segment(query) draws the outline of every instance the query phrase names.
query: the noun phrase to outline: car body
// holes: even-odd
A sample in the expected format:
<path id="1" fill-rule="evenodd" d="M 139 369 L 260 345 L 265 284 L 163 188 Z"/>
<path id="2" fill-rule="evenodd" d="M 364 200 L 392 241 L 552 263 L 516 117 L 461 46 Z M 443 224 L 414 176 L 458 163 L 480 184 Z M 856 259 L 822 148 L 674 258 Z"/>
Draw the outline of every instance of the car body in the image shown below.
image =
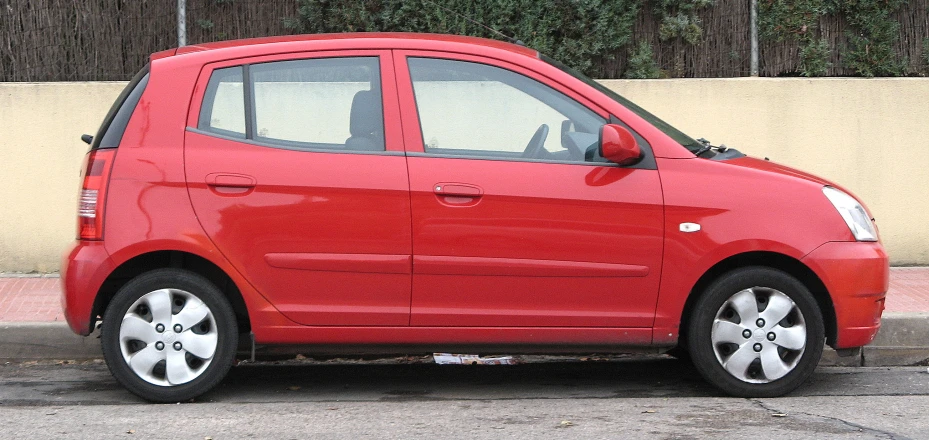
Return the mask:
<path id="1" fill-rule="evenodd" d="M 64 312 L 73 331 L 86 336 L 102 318 L 107 363 L 130 363 L 136 348 L 116 348 L 128 338 L 120 325 L 134 313 L 155 326 L 153 305 L 142 290 L 165 289 L 178 303 L 203 299 L 195 290 L 212 285 L 229 307 L 231 326 L 261 345 L 311 345 L 322 351 L 372 352 L 382 349 L 428 352 L 467 348 L 480 351 L 533 352 L 689 348 L 688 328 L 699 307 L 719 308 L 715 323 L 734 302 L 703 304 L 706 293 L 740 270 L 755 281 L 763 269 L 799 283 L 818 314 L 823 338 L 836 349 L 854 349 L 870 342 L 878 330 L 889 275 L 888 262 L 869 213 L 849 192 L 830 182 L 787 167 L 695 141 L 607 89 L 523 46 L 460 36 L 374 33 L 278 37 L 205 44 L 156 53 L 117 101 L 95 138 L 85 166 L 78 239 L 64 258 L 62 269 Z M 185 389 L 152 379 L 136 388 L 114 372 L 131 391 L 160 402 L 193 397 L 210 387 Z M 738 395 L 777 395 L 793 389 L 807 377 L 812 368 L 780 380 L 744 381 L 746 389 L 724 389 Z M 187 328 L 145 337 L 139 346 L 172 344 Z M 817 362 L 822 349 L 806 345 L 785 362 Z M 810 336 L 816 334 L 800 298 L 786 291 Z M 186 290 L 172 287 L 170 280 L 180 272 L 201 277 Z M 194 372 L 187 384 L 226 374 L 222 371 Z M 107 350 L 107 320 L 112 321 L 112 346 Z M 140 277 L 165 269 L 158 281 Z M 108 312 L 125 295 L 124 308 Z M 719 366 L 728 355 L 715 350 Z M 230 364 L 232 354 L 213 363 Z"/>

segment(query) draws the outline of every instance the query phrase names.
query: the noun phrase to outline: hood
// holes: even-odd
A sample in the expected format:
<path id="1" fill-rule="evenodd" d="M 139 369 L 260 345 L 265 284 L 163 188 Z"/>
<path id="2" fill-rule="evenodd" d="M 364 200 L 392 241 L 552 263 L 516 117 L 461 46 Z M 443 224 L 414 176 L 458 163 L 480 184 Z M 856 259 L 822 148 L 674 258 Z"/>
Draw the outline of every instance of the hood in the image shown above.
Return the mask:
<path id="1" fill-rule="evenodd" d="M 873 216 L 863 201 L 852 192 L 846 188 L 829 180 L 823 178 L 794 168 L 767 160 L 746 156 L 728 160 L 722 162 L 724 163 L 741 167 L 795 178 L 821 185 L 833 187 L 842 191 L 856 199 L 865 209 L 869 215 Z"/>
<path id="2" fill-rule="evenodd" d="M 772 173 L 795 177 L 825 185 L 837 187 L 834 183 L 815 175 L 773 162 L 752 157 L 745 156 L 743 157 L 729 160 L 724 163 L 749 168 Z"/>
<path id="3" fill-rule="evenodd" d="M 846 188 L 831 181 L 815 175 L 791 167 L 767 160 L 746 156 L 729 160 L 723 162 L 728 164 L 775 174 L 797 178 L 826 186 L 830 186 L 841 190 L 861 201 L 853 193 Z"/>

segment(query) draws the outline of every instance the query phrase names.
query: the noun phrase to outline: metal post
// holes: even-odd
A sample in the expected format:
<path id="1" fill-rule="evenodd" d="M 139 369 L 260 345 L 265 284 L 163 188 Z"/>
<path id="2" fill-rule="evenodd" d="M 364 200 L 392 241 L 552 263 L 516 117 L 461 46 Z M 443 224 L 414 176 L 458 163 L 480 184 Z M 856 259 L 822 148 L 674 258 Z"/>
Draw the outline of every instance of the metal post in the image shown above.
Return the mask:
<path id="1" fill-rule="evenodd" d="M 750 21 L 751 19 L 750 26 L 751 53 L 750 62 L 750 75 L 753 77 L 759 77 L 759 48 L 758 25 L 758 17 L 757 0 L 751 0 L 750 3 Z"/>
<path id="2" fill-rule="evenodd" d="M 178 47 L 182 47 L 187 44 L 186 21 L 186 0 L 177 0 L 177 31 Z"/>

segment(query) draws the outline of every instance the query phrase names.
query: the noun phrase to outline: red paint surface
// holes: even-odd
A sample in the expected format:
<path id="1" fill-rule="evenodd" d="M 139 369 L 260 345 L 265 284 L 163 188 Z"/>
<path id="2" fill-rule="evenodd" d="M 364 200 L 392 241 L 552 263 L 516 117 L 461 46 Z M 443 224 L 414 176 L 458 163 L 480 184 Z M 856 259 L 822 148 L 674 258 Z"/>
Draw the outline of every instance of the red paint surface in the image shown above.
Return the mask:
<path id="1" fill-rule="evenodd" d="M 505 43 L 461 37 L 372 34 L 360 36 L 292 36 L 194 46 L 152 56 L 150 80 L 118 149 L 107 193 L 103 242 L 79 241 L 65 259 L 63 278 L 65 314 L 76 333 L 88 333 L 97 291 L 114 268 L 139 255 L 170 249 L 198 255 L 224 270 L 242 293 L 258 343 L 341 343 L 670 345 L 676 343 L 684 305 L 699 278 L 721 261 L 746 253 L 764 251 L 804 262 L 825 284 L 836 307 L 841 347 L 868 342 L 876 330 L 882 294 L 886 291 L 887 260 L 879 243 L 855 243 L 847 227 L 821 192 L 825 180 L 769 162 L 746 158 L 718 161 L 699 159 L 645 121 L 590 86 L 541 61 L 534 51 Z M 534 78 L 572 98 L 604 118 L 613 114 L 648 141 L 657 160 L 657 170 L 583 164 L 498 161 L 404 155 L 424 152 L 406 60 L 407 56 L 439 57 L 490 64 Z M 290 59 L 355 55 L 380 57 L 386 152 L 361 154 L 288 150 L 225 139 L 185 129 L 196 126 L 203 91 L 213 69 L 241 64 Z M 700 223 L 699 233 L 680 232 L 680 223 Z"/>

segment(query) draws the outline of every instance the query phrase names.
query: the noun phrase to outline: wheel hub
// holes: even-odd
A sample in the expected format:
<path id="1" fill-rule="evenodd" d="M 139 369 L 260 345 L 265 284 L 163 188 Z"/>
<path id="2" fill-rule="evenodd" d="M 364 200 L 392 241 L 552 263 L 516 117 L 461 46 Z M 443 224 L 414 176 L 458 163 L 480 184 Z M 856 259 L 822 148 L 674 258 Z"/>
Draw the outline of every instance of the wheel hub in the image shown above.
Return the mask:
<path id="1" fill-rule="evenodd" d="M 178 335 L 172 331 L 167 331 L 162 334 L 161 341 L 169 345 L 174 342 L 177 338 Z"/>

